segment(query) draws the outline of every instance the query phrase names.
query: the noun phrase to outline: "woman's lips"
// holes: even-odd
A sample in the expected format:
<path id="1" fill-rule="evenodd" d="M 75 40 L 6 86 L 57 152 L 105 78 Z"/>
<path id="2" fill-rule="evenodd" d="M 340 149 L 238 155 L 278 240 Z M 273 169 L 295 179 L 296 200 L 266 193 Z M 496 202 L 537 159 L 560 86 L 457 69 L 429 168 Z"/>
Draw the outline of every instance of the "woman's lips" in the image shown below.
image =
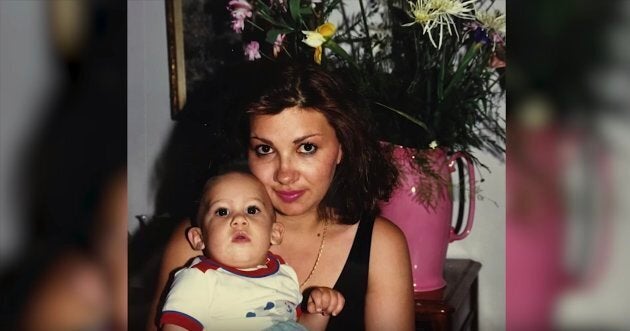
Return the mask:
<path id="1" fill-rule="evenodd" d="M 290 203 L 295 201 L 301 197 L 305 191 L 306 190 L 300 190 L 296 191 L 275 191 L 276 195 L 283 201 L 286 203 Z"/>

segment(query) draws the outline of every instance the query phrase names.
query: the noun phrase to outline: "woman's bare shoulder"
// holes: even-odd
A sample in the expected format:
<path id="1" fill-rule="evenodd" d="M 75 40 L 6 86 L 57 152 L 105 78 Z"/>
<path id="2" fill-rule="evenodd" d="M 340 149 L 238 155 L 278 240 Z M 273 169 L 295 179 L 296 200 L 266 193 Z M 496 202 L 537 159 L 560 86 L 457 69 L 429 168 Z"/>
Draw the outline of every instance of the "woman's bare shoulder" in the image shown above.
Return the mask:
<path id="1" fill-rule="evenodd" d="M 397 330 L 412 330 L 414 322 L 412 276 L 406 239 L 402 231 L 390 221 L 381 217 L 376 217 L 374 225 L 370 255 L 370 262 L 368 287 L 366 303 L 366 329 L 373 330 L 393 329 Z"/>
<path id="2" fill-rule="evenodd" d="M 372 237 L 373 245 L 379 246 L 384 245 L 388 246 L 390 245 L 399 246 L 403 245 L 406 250 L 407 243 L 404 234 L 399 227 L 386 218 L 379 216 L 375 218 L 373 232 Z"/>
<path id="3" fill-rule="evenodd" d="M 375 265 L 386 266 L 395 270 L 404 270 L 409 268 L 409 254 L 407 242 L 403 232 L 393 223 L 385 218 L 376 217 L 372 237 L 372 242 L 370 252 L 370 264 Z M 370 271 L 381 269 L 379 268 L 370 268 Z"/>

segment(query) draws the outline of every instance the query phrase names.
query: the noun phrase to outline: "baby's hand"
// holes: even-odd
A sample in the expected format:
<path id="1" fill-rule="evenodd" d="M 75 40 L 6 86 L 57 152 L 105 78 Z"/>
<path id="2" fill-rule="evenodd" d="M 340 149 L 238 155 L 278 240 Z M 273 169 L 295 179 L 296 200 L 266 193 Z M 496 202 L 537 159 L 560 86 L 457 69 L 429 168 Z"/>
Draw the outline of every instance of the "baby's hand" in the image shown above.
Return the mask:
<path id="1" fill-rule="evenodd" d="M 307 311 L 310 313 L 320 313 L 323 315 L 330 315 L 335 316 L 339 314 L 343 308 L 345 303 L 345 299 L 341 293 L 333 289 L 326 287 L 313 287 L 310 293 L 307 305 Z"/>

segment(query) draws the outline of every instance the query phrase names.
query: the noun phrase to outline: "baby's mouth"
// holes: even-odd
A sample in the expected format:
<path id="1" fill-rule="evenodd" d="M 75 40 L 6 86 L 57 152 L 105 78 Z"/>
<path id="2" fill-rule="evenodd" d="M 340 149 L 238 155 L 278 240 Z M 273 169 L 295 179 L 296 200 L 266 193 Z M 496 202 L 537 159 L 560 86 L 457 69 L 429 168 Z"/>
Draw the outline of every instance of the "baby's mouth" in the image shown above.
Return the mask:
<path id="1" fill-rule="evenodd" d="M 245 232 L 239 231 L 232 236 L 232 242 L 239 243 L 244 243 L 249 242 L 251 241 L 249 237 Z"/>

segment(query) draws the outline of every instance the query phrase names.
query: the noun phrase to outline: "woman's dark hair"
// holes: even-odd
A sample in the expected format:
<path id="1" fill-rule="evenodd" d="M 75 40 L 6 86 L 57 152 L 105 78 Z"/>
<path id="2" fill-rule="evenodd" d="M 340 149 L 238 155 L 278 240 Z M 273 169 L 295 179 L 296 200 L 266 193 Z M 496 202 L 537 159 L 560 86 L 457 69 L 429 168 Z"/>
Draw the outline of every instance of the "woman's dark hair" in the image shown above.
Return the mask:
<path id="1" fill-rule="evenodd" d="M 330 125 L 334 128 L 336 135 L 342 146 L 343 157 L 335 172 L 331 185 L 319 207 L 320 217 L 335 217 L 345 224 L 353 224 L 364 218 L 371 218 L 379 214 L 378 201 L 388 199 L 397 180 L 398 173 L 396 167 L 386 155 L 365 120 L 366 114 L 359 113 L 361 108 L 367 106 L 366 102 L 350 88 L 347 82 L 315 65 L 295 64 L 275 64 L 263 71 L 264 83 L 257 83 L 264 86 L 253 98 L 246 101 L 245 110 L 249 116 L 278 114 L 287 108 L 296 107 L 315 110 L 324 115 Z"/>

